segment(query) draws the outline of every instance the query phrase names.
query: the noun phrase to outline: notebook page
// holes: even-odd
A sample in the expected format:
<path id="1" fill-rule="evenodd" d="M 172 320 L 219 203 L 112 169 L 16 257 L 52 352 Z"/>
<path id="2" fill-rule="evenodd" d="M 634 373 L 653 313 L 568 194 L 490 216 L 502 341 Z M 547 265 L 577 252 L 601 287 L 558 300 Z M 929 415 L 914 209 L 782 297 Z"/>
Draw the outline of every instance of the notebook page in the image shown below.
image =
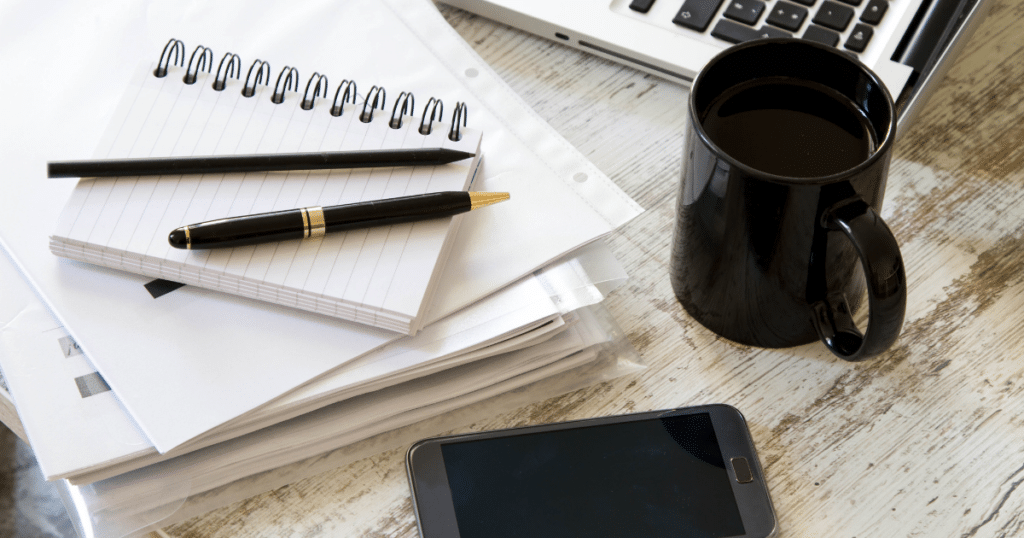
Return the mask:
<path id="1" fill-rule="evenodd" d="M 80 183 L 54 231 L 55 252 L 73 258 L 156 277 L 188 283 L 404 332 L 414 332 L 436 273 L 436 267 L 454 226 L 450 218 L 332 234 L 321 239 L 288 241 L 228 249 L 188 251 L 170 248 L 165 235 L 178 226 L 219 218 L 318 205 L 325 206 L 468 187 L 477 159 L 468 160 L 441 166 L 366 169 L 91 179 Z M 359 106 L 351 105 L 338 118 L 329 113 L 330 101 L 321 98 L 311 111 L 298 106 L 299 95 L 289 93 L 282 105 L 270 101 L 271 90 L 261 85 L 252 98 L 242 97 L 237 83 L 220 92 L 213 90 L 205 73 L 194 85 L 183 84 L 173 73 L 160 80 L 151 75 L 153 69 L 140 69 L 135 91 L 126 96 L 123 114 L 117 115 L 98 154 L 105 158 L 409 148 L 441 146 L 475 152 L 479 149 L 480 133 L 469 130 L 460 141 L 449 141 L 445 124 L 436 124 L 428 136 L 417 132 L 418 121 L 406 116 L 399 129 L 388 126 L 390 115 L 379 109 L 366 124 L 358 119 Z"/>

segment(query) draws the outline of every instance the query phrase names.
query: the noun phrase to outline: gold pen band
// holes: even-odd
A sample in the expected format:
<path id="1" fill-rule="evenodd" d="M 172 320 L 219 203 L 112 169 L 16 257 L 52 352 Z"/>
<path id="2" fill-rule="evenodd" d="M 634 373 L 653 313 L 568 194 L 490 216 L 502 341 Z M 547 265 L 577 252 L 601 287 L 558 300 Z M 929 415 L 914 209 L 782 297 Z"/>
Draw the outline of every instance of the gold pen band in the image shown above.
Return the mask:
<path id="1" fill-rule="evenodd" d="M 303 221 L 303 238 L 315 238 L 324 236 L 326 231 L 324 213 L 322 207 L 316 205 L 315 207 L 301 208 L 300 211 Z"/>
<path id="2" fill-rule="evenodd" d="M 190 230 L 191 226 L 185 226 L 184 228 L 184 232 L 186 244 L 186 248 L 187 250 L 191 250 L 191 243 Z"/>
<path id="3" fill-rule="evenodd" d="M 324 210 L 321 206 L 307 208 L 310 222 L 308 238 L 316 238 L 324 236 L 326 231 Z"/>

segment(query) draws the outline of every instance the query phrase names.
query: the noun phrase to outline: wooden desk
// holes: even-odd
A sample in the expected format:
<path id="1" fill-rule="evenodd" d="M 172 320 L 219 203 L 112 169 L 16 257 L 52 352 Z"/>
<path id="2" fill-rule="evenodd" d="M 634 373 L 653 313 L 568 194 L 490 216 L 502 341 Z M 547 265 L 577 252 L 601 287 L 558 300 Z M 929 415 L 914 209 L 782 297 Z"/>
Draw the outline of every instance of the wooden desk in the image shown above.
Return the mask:
<path id="1" fill-rule="evenodd" d="M 1024 2 L 999 0 L 915 125 L 897 146 L 883 213 L 901 243 L 910 289 L 907 317 L 899 343 L 883 357 L 856 366 L 837 360 L 817 344 L 776 351 L 744 347 L 723 341 L 690 319 L 675 300 L 667 278 L 672 221 L 680 166 L 685 88 L 448 8 L 442 11 L 467 41 L 546 119 L 648 211 L 612 236 L 611 242 L 632 280 L 609 299 L 608 305 L 649 367 L 644 372 L 530 406 L 474 425 L 473 429 L 495 428 L 712 402 L 728 402 L 744 412 L 753 431 L 779 517 L 781 536 L 820 537 L 954 536 L 971 537 L 1024 535 L 1024 162 Z M 417 533 L 403 463 L 404 449 L 396 449 L 165 529 L 172 537 L 416 537 Z"/>

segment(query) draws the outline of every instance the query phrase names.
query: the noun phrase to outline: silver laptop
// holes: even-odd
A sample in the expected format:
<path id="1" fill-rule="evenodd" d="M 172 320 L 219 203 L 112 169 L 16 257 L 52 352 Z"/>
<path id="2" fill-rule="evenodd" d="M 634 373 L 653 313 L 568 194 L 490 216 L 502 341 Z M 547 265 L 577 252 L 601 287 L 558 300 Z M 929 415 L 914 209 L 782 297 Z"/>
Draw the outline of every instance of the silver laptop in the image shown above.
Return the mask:
<path id="1" fill-rule="evenodd" d="M 688 86 L 705 62 L 732 44 L 765 37 L 792 36 L 826 43 L 859 58 L 882 78 L 898 106 L 900 127 L 909 125 L 919 105 L 926 100 L 929 87 L 934 88 L 957 53 L 983 17 L 989 0 L 442 0 L 438 1 Z"/>

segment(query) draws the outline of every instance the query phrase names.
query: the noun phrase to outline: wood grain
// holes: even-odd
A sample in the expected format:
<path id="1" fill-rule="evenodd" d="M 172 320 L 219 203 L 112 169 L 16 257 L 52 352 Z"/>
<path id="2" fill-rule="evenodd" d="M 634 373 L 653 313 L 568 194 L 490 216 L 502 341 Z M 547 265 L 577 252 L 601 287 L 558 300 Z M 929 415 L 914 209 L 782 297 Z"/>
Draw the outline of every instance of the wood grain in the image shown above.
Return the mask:
<path id="1" fill-rule="evenodd" d="M 1024 534 L 1024 236 L 1024 3 L 1004 0 L 996 4 L 913 126 L 896 148 L 883 215 L 900 241 L 911 287 L 907 318 L 899 343 L 882 357 L 856 366 L 835 359 L 818 344 L 782 350 L 753 349 L 722 340 L 690 319 L 675 300 L 666 276 L 681 155 L 686 88 L 442 6 L 445 17 L 525 100 L 648 211 L 613 235 L 610 242 L 632 278 L 607 303 L 648 366 L 644 372 L 523 408 L 473 425 L 472 429 L 494 428 L 713 402 L 728 402 L 743 411 L 753 431 L 780 520 L 781 537 L 856 537 L 919 536 L 1004 537 Z M 164 529 L 167 535 L 181 538 L 290 536 L 417 537 L 403 466 L 403 450 L 393 450 Z"/>

